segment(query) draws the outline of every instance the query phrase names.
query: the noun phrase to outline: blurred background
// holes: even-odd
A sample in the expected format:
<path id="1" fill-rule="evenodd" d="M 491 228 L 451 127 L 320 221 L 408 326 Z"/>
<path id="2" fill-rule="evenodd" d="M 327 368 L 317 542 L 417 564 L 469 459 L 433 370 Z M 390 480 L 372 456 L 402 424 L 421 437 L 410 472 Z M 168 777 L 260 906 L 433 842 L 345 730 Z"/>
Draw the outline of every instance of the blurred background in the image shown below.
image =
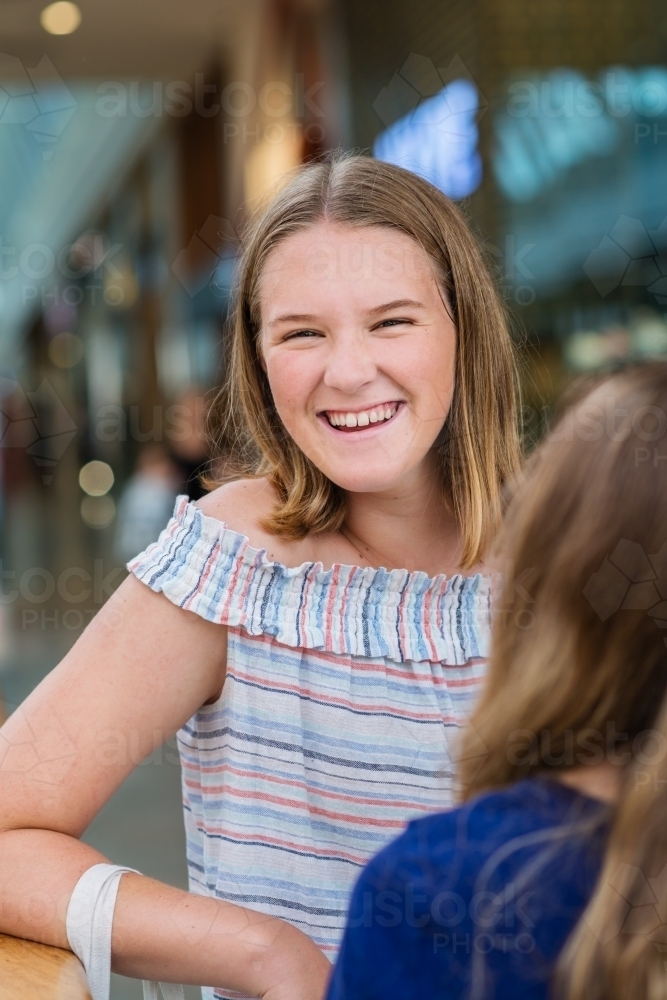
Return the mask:
<path id="1" fill-rule="evenodd" d="M 87 0 L 46 5 L 40 0 L 0 0 L 0 688 L 4 713 L 10 712 L 64 653 L 124 576 L 123 562 L 156 537 L 180 491 L 199 496 L 198 472 L 209 460 L 203 425 L 212 392 L 222 377 L 221 345 L 240 228 L 253 206 L 293 167 L 334 148 L 355 149 L 402 165 L 426 177 L 463 206 L 488 253 L 521 344 L 525 388 L 524 429 L 530 441 L 540 437 L 560 393 L 576 375 L 667 352 L 667 9 L 655 0 L 302 0 Z M 111 858 L 178 885 L 186 885 L 177 753 L 168 745 L 140 766 L 85 835 Z M 141 996 L 138 984 L 114 976 L 114 1000 Z"/>

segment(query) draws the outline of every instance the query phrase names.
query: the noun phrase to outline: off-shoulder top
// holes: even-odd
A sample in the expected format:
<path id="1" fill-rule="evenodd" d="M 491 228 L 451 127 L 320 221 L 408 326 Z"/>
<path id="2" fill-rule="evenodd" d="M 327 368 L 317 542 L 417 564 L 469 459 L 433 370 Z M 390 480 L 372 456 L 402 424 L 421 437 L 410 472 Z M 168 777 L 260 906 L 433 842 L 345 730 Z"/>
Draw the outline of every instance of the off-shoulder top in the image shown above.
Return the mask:
<path id="1" fill-rule="evenodd" d="M 194 892 L 214 896 L 286 919 L 305 931 L 333 961 L 342 935 L 351 891 L 362 866 L 416 817 L 448 807 L 452 801 L 455 754 L 451 738 L 468 716 L 483 676 L 490 617 L 490 579 L 480 574 L 429 577 L 425 573 L 313 563 L 291 568 L 268 559 L 265 549 L 254 549 L 247 538 L 179 496 L 172 519 L 157 541 L 127 565 L 137 578 L 181 607 L 228 628 L 227 674 L 222 693 L 216 703 L 204 705 L 179 733 L 190 889 Z M 232 991 L 204 990 L 205 998 L 236 997 Z"/>

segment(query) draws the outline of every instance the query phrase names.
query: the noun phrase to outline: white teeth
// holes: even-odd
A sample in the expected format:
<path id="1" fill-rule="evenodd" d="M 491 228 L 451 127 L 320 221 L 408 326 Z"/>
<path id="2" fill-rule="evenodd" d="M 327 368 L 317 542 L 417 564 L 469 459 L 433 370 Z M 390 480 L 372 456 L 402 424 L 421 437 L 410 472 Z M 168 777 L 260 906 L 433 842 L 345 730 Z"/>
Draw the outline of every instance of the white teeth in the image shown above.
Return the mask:
<path id="1" fill-rule="evenodd" d="M 392 404 L 372 409 L 369 411 L 362 411 L 357 413 L 347 412 L 328 412 L 327 415 L 329 421 L 332 426 L 353 428 L 358 426 L 365 427 L 371 424 L 388 420 L 395 414 L 399 404 Z"/>

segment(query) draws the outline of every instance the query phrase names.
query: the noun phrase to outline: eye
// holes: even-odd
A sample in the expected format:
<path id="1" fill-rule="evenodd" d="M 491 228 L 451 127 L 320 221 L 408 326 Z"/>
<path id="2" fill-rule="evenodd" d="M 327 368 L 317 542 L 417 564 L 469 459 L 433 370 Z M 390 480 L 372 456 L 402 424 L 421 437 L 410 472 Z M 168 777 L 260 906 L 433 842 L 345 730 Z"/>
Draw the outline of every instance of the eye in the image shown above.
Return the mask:
<path id="1" fill-rule="evenodd" d="M 284 338 L 284 340 L 289 340 L 297 338 L 315 338 L 320 337 L 323 335 L 317 331 L 307 330 L 301 330 L 291 333 Z"/>
<path id="2" fill-rule="evenodd" d="M 406 318 L 390 318 L 380 323 L 378 327 L 390 327 L 398 325 L 409 325 L 413 321 Z"/>

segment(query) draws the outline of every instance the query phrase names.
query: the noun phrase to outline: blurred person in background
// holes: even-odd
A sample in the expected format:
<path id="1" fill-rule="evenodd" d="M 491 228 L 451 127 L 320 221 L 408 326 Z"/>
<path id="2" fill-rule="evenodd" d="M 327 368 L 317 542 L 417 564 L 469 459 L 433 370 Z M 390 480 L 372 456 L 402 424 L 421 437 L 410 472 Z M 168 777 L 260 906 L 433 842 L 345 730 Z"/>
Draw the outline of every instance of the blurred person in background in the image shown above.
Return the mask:
<path id="1" fill-rule="evenodd" d="M 120 562 L 126 563 L 150 544 L 156 541 L 166 522 L 170 518 L 178 492 L 183 487 L 180 472 L 163 447 L 157 444 L 146 447 L 140 452 L 135 471 L 124 487 L 119 504 L 116 534 L 114 544 L 115 553 Z"/>
<path id="2" fill-rule="evenodd" d="M 180 481 L 179 492 L 186 494 L 190 500 L 198 500 L 206 493 L 201 479 L 208 472 L 209 448 L 205 431 L 206 401 L 203 391 L 192 389 L 179 397 L 172 409 L 178 420 L 178 430 L 169 432 L 169 455 L 177 470 Z"/>
<path id="3" fill-rule="evenodd" d="M 664 955 L 667 927 L 667 654 L 663 630 L 667 617 L 667 467 L 650 453 L 664 442 L 667 407 L 667 363 L 658 363 L 611 378 L 576 404 L 533 458 L 529 478 L 512 503 L 497 548 L 504 564 L 513 566 L 496 620 L 486 688 L 462 740 L 460 772 L 464 794 L 459 808 L 411 823 L 405 834 L 373 859 L 355 886 L 349 922 L 327 1000 L 423 1000 L 437 997 L 472 1000 L 629 1000 L 663 1000 L 667 995 Z M 604 432 L 607 413 L 618 416 L 613 433 Z"/>
<path id="4" fill-rule="evenodd" d="M 207 999 L 246 995 L 274 1000 L 314 1000 L 321 996 L 344 928 L 350 892 L 359 868 L 412 818 L 451 805 L 455 778 L 452 738 L 467 718 L 483 679 L 491 592 L 483 557 L 501 519 L 503 488 L 519 467 L 513 351 L 502 306 L 464 217 L 436 187 L 400 168 L 362 157 L 338 157 L 302 168 L 247 228 L 240 265 L 226 386 L 220 402 L 220 448 L 243 473 L 194 504 L 183 496 L 160 539 L 130 563 L 131 572 L 70 652 L 3 727 L 6 744 L 20 743 L 27 730 L 50 742 L 65 730 L 74 750 L 57 768 L 51 795 L 28 774 L 0 771 L 0 929 L 72 949 L 83 958 L 95 1000 L 104 1000 L 110 965 L 125 976 L 204 985 Z M 137 761 L 179 729 L 190 884 L 190 895 L 118 867 L 77 839 Z M 33 920 L 21 901 L 34 890 L 54 901 L 49 914 Z"/>

